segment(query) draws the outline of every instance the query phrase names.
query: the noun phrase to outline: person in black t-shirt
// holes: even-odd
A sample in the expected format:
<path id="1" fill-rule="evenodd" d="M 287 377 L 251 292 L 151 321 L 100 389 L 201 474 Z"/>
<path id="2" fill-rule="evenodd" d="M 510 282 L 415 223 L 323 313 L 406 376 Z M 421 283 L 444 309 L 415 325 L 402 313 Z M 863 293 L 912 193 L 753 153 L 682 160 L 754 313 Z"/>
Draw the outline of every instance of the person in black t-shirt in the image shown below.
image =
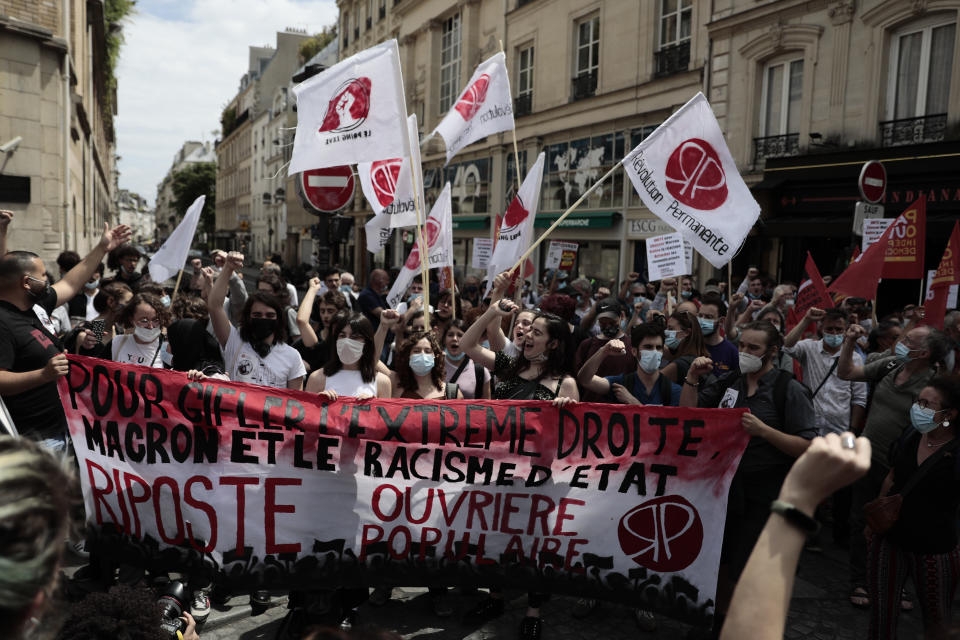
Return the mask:
<path id="1" fill-rule="evenodd" d="M 23 435 L 41 441 L 46 440 L 52 448 L 65 446 L 66 423 L 55 381 L 69 371 L 60 340 L 48 332 L 32 310 L 35 303 L 48 312 L 74 297 L 88 280 L 107 252 L 125 242 L 130 236 L 130 228 L 123 224 L 111 229 L 105 224 L 105 231 L 98 245 L 76 266 L 51 287 L 44 278 L 45 268 L 43 261 L 34 253 L 27 251 L 11 251 L 0 260 L 0 392 L 15 424 Z"/>

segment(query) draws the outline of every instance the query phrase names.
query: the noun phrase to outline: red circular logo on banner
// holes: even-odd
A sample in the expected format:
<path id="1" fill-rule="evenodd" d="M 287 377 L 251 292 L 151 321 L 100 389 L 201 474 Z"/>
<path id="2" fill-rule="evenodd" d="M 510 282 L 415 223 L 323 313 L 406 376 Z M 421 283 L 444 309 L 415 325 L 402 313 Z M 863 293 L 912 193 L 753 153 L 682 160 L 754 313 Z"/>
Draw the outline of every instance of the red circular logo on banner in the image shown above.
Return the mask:
<path id="1" fill-rule="evenodd" d="M 701 210 L 714 210 L 726 201 L 728 193 L 724 171 L 717 153 L 709 143 L 701 139 L 687 139 L 675 149 L 668 160 L 665 170 L 665 177 L 667 189 L 673 197 L 683 204 Z"/>
<path id="2" fill-rule="evenodd" d="M 427 220 L 425 233 L 426 233 L 425 241 L 427 245 L 428 251 L 436 244 L 440 236 L 441 228 L 435 219 L 431 218 Z M 406 269 L 414 270 L 420 267 L 419 242 L 415 241 L 414 245 L 405 263 Z"/>
<path id="3" fill-rule="evenodd" d="M 703 526 L 697 510 L 682 496 L 670 495 L 652 499 L 632 509 L 619 522 L 618 534 L 621 550 L 637 564 L 656 572 L 674 572 L 686 568 L 698 557 L 703 543 Z"/>
<path id="4" fill-rule="evenodd" d="M 396 191 L 398 178 L 402 162 L 402 158 L 394 158 L 392 159 L 377 161 L 373 162 L 370 171 L 371 182 L 379 203 L 385 207 L 392 203 L 396 197 Z"/>
<path id="5" fill-rule="evenodd" d="M 528 217 L 529 211 L 523 205 L 518 195 L 511 202 L 502 221 L 501 229 L 505 231 L 512 229 L 524 221 Z"/>
<path id="6" fill-rule="evenodd" d="M 471 120 L 479 110 L 484 102 L 489 85 L 490 79 L 487 74 L 482 74 L 465 92 L 454 108 L 461 114 L 465 121 Z"/>
<path id="7" fill-rule="evenodd" d="M 338 88 L 329 103 L 319 132 L 341 132 L 351 130 L 361 125 L 368 116 L 370 104 L 371 80 L 365 77 L 348 80 Z"/>

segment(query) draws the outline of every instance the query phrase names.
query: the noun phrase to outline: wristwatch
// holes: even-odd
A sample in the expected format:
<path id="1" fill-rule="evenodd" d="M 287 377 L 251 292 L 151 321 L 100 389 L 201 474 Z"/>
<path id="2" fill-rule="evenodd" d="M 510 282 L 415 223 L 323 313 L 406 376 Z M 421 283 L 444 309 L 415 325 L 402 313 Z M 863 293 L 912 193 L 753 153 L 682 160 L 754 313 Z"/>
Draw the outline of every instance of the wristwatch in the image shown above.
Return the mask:
<path id="1" fill-rule="evenodd" d="M 780 515 L 791 524 L 799 529 L 809 536 L 817 534 L 821 526 L 819 522 L 790 503 L 782 500 L 774 500 L 771 504 L 771 511 Z"/>

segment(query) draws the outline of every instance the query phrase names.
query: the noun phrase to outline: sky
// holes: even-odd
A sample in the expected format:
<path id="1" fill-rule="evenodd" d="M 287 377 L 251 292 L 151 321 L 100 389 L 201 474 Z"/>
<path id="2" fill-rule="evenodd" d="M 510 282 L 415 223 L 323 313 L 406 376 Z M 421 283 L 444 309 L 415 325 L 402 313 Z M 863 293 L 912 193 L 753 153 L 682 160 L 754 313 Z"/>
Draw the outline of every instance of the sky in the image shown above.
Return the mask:
<path id="1" fill-rule="evenodd" d="M 304 29 L 310 34 L 338 21 L 335 0 L 138 0 L 134 14 L 124 22 L 124 41 L 118 67 L 118 114 L 115 120 L 120 172 L 119 187 L 141 194 L 153 206 L 158 185 L 170 168 L 175 154 L 186 140 L 213 141 L 223 107 L 238 91 L 240 78 L 247 71 L 249 46 L 276 46 L 276 32 L 289 27 Z"/>

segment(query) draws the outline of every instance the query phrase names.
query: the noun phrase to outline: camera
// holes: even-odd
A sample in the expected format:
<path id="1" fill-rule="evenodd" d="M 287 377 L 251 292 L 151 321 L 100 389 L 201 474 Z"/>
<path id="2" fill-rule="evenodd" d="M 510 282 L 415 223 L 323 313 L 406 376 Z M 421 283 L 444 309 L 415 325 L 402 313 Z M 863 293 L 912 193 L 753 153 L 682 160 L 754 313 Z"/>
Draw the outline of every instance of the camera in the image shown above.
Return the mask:
<path id="1" fill-rule="evenodd" d="M 178 636 L 178 630 L 181 634 L 186 630 L 187 624 L 181 617 L 187 608 L 188 594 L 185 584 L 179 581 L 172 581 L 166 585 L 159 594 L 157 602 L 161 613 L 161 620 L 160 627 L 164 637 L 176 640 Z"/>

